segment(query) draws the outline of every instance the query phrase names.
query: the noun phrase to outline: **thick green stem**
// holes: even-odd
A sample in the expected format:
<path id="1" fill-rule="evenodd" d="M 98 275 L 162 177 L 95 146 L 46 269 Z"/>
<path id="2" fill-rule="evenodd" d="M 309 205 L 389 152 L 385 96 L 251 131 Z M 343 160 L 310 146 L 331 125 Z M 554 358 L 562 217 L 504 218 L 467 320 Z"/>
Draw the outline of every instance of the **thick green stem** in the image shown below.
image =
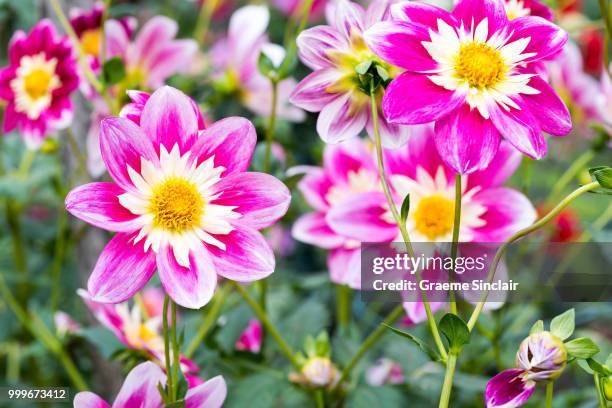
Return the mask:
<path id="1" fill-rule="evenodd" d="M 265 152 L 263 164 L 263 170 L 266 174 L 270 172 L 271 162 L 271 154 L 272 146 L 274 139 L 274 135 L 276 124 L 277 113 L 278 97 L 278 81 L 274 79 L 271 79 L 272 91 L 271 105 L 271 109 L 268 123 L 265 134 L 266 138 Z"/>
<path id="2" fill-rule="evenodd" d="M 247 303 L 262 323 L 265 328 L 275 340 L 281 351 L 287 358 L 297 371 L 301 370 L 301 366 L 297 360 L 293 351 L 287 342 L 283 338 L 268 317 L 266 313 L 257 302 L 241 284 L 231 281 L 232 284 Z"/>
<path id="3" fill-rule="evenodd" d="M 342 284 L 336 284 L 336 312 L 337 316 L 336 316 L 338 323 L 341 328 L 346 328 L 350 322 L 351 310 L 351 301 L 352 293 L 351 288 L 346 285 Z"/>
<path id="4" fill-rule="evenodd" d="M 580 171 L 584 169 L 587 164 L 594 158 L 595 154 L 592 150 L 588 150 L 576 158 L 573 162 L 561 176 L 553 186 L 550 194 L 545 203 L 550 203 L 560 196 L 560 195 L 567 186 L 577 175 Z"/>
<path id="5" fill-rule="evenodd" d="M 546 388 L 546 398 L 545 407 L 548 408 L 552 408 L 553 406 L 554 383 L 554 382 L 551 381 L 547 383 Z"/>
<path id="6" fill-rule="evenodd" d="M 230 293 L 231 289 L 230 285 L 225 284 L 219 288 L 212 302 L 210 309 L 206 311 L 206 316 L 202 324 L 199 328 L 198 331 L 189 345 L 185 353 L 185 357 L 191 358 L 197 349 L 204 340 L 209 331 L 217 320 L 218 317 L 228 294 Z"/>
<path id="7" fill-rule="evenodd" d="M 531 233 L 543 227 L 562 211 L 568 205 L 582 194 L 600 187 L 597 182 L 592 182 L 577 189 L 560 201 L 556 207 L 543 217 L 530 226 L 514 234 L 498 248 L 490 267 L 487 280 L 490 284 L 494 278 L 497 267 L 500 261 L 510 244 Z M 468 327 L 471 331 L 476 323 L 489 295 L 489 291 L 485 291 L 473 312 L 468 322 Z"/>
<path id="8" fill-rule="evenodd" d="M 449 273 L 449 280 L 451 284 L 454 279 L 455 267 L 455 260 L 457 256 L 458 248 L 461 217 L 462 193 L 462 179 L 460 174 L 456 174 L 455 181 L 455 190 L 454 213 L 454 217 L 451 252 L 451 257 L 453 260 L 453 271 Z M 452 289 L 449 291 L 450 303 L 450 312 L 457 315 L 457 308 L 456 295 Z"/>
<path id="9" fill-rule="evenodd" d="M 316 406 L 318 408 L 324 408 L 325 406 L 325 404 L 323 390 L 319 389 L 314 391 L 315 400 Z"/>
<path id="10" fill-rule="evenodd" d="M 448 408 L 453 384 L 453 380 L 458 356 L 451 350 L 448 355 L 446 366 L 446 370 L 443 384 L 441 392 L 439 404 L 439 408 Z"/>
<path id="11" fill-rule="evenodd" d="M 164 344 L 165 364 L 167 380 L 167 395 L 171 400 L 174 394 L 173 387 L 174 389 L 173 378 L 171 371 L 170 344 L 170 336 L 168 320 L 169 308 L 169 304 L 170 300 L 167 294 L 164 299 L 163 310 L 163 330 Z M 167 402 L 174 402 L 172 400 Z"/>

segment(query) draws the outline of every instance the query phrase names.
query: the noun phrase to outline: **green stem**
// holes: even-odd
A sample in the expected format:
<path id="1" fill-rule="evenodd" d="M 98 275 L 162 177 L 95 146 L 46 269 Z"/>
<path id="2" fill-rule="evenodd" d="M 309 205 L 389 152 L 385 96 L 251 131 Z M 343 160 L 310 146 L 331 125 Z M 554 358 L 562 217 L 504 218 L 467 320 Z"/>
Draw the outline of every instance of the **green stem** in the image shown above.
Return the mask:
<path id="1" fill-rule="evenodd" d="M 545 407 L 548 408 L 552 408 L 553 406 L 554 383 L 555 382 L 549 381 L 546 386 L 546 398 Z"/>
<path id="2" fill-rule="evenodd" d="M 446 371 L 442 388 L 440 398 L 439 404 L 439 408 L 448 408 L 453 384 L 453 379 L 456 367 L 457 360 L 458 356 L 453 351 L 449 351 L 446 367 Z"/>
<path id="3" fill-rule="evenodd" d="M 173 382 L 175 386 L 173 390 L 173 401 L 178 401 L 178 394 L 177 396 L 179 380 L 180 358 L 180 352 L 178 339 L 177 334 L 177 318 L 176 303 L 170 299 L 171 306 L 172 322 L 171 332 L 172 330 L 172 354 L 173 362 L 172 364 Z"/>
<path id="4" fill-rule="evenodd" d="M 314 392 L 316 405 L 317 408 L 323 408 L 325 407 L 324 396 L 323 391 L 320 389 L 319 389 Z"/>
<path id="5" fill-rule="evenodd" d="M 204 46 L 209 29 L 213 14 L 217 6 L 218 1 L 216 0 L 203 1 L 205 2 L 201 6 L 200 10 L 194 31 L 194 37 L 199 44 L 200 48 Z"/>
<path id="6" fill-rule="evenodd" d="M 550 203 L 554 201 L 563 191 L 567 186 L 576 176 L 580 171 L 584 169 L 587 164 L 594 158 L 595 154 L 593 150 L 588 150 L 582 154 L 571 164 L 554 185 L 549 196 L 545 202 Z"/>
<path id="7" fill-rule="evenodd" d="M 336 386 L 336 388 L 346 380 L 355 366 L 370 348 L 376 344 L 386 331 L 387 329 L 386 325 L 393 325 L 404 313 L 403 306 L 400 304 L 394 308 L 378 327 L 370 334 L 362 344 L 356 353 L 347 364 L 342 371 L 340 378 Z"/>
<path id="8" fill-rule="evenodd" d="M 67 213 L 62 204 L 59 206 L 57 218 L 57 229 L 53 263 L 52 263 L 50 275 L 52 280 L 52 289 L 50 301 L 50 305 L 51 310 L 56 310 L 60 299 L 62 286 L 61 278 L 62 274 L 62 267 L 64 260 L 66 249 L 66 235 Z"/>
<path id="9" fill-rule="evenodd" d="M 352 293 L 351 288 L 346 285 L 342 284 L 336 284 L 336 293 L 337 319 L 338 323 L 341 328 L 346 328 L 350 322 L 351 310 L 351 301 Z"/>
<path id="10" fill-rule="evenodd" d="M 206 311 L 206 316 L 203 323 L 199 327 L 198 331 L 189 345 L 185 353 L 185 357 L 191 358 L 197 349 L 204 340 L 207 334 L 214 324 L 216 322 L 227 296 L 231 290 L 231 286 L 226 284 L 219 288 L 214 298 L 210 309 Z"/>
<path id="11" fill-rule="evenodd" d="M 607 407 L 607 403 L 604 396 L 601 391 L 600 378 L 599 374 L 596 372 L 594 372 L 594 381 L 598 402 L 598 408 L 605 408 Z"/>
<path id="12" fill-rule="evenodd" d="M 451 257 L 453 260 L 453 268 L 452 272 L 449 272 L 449 280 L 451 284 L 454 279 L 455 268 L 454 267 L 458 249 L 459 237 L 461 218 L 462 194 L 462 181 L 461 174 L 456 174 L 455 181 L 455 192 L 454 213 L 454 217 L 451 252 Z M 457 307 L 456 296 L 453 290 L 449 290 L 450 302 L 450 312 L 457 315 Z"/>
<path id="13" fill-rule="evenodd" d="M 271 107 L 271 111 L 265 135 L 266 139 L 265 152 L 263 164 L 263 170 L 266 174 L 270 172 L 271 155 L 271 151 L 274 138 L 274 134 L 276 125 L 278 98 L 278 81 L 275 79 L 271 79 L 272 90 Z"/>
<path id="14" fill-rule="evenodd" d="M 288 68 L 296 56 L 297 50 L 297 44 L 296 40 L 298 35 L 303 31 L 308 21 L 314 0 L 304 0 L 302 10 L 302 17 L 293 37 L 286 48 L 287 48 L 287 55 L 281 66 L 278 71 L 283 75 Z"/>
<path id="15" fill-rule="evenodd" d="M 270 320 L 265 312 L 258 303 L 243 286 L 236 282 L 231 281 L 231 283 L 251 308 L 266 329 L 275 340 L 281 351 L 287 358 L 297 371 L 301 370 L 301 366 L 297 360 L 293 351 L 287 342 L 283 338 L 279 332 Z"/>
<path id="16" fill-rule="evenodd" d="M 370 85 L 370 96 L 371 112 L 374 131 L 376 152 L 379 176 L 389 209 L 399 229 L 408 252 L 411 257 L 415 257 L 408 231 L 404 222 L 402 221 L 389 186 L 384 165 L 384 158 L 378 120 L 378 110 L 376 96 L 376 89 L 373 82 Z M 429 327 L 439 352 L 443 360 L 446 360 L 447 354 L 443 343 L 425 291 L 420 290 L 420 293 L 427 318 Z M 420 271 L 416 271 L 415 275 L 420 288 Z"/>
<path id="17" fill-rule="evenodd" d="M 170 300 L 167 294 L 164 299 L 163 310 L 163 328 L 164 344 L 165 360 L 165 364 L 167 379 L 167 396 L 172 400 L 174 393 L 173 388 L 173 377 L 171 374 L 170 344 L 170 337 L 168 321 L 169 308 L 169 304 Z M 167 402 L 174 402 L 171 400 Z"/>
<path id="18" fill-rule="evenodd" d="M 597 182 L 591 182 L 575 190 L 558 203 L 556 207 L 543 217 L 530 226 L 515 233 L 499 247 L 495 255 L 489 270 L 487 281 L 491 283 L 495 275 L 496 270 L 501 258 L 507 249 L 509 245 L 521 238 L 543 227 L 562 211 L 568 205 L 582 194 L 600 187 Z M 468 322 L 468 329 L 472 330 L 485 304 L 488 297 L 489 291 L 485 291 L 479 302 L 473 312 Z"/>

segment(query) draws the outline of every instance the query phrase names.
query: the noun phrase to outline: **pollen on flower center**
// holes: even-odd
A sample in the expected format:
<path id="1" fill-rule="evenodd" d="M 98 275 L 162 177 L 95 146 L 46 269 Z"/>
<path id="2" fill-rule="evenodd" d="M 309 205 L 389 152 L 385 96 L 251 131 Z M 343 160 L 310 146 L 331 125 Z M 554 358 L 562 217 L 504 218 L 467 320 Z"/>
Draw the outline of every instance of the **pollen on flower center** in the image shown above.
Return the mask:
<path id="1" fill-rule="evenodd" d="M 81 36 L 81 43 L 83 50 L 86 54 L 94 56 L 98 56 L 101 46 L 102 34 L 100 29 L 91 29 L 83 32 Z"/>
<path id="2" fill-rule="evenodd" d="M 48 94 L 49 90 L 53 77 L 51 73 L 44 69 L 34 69 L 24 76 L 24 89 L 25 91 L 31 99 L 35 100 L 44 96 Z"/>
<path id="3" fill-rule="evenodd" d="M 454 220 L 454 203 L 449 199 L 439 195 L 433 195 L 420 200 L 418 205 L 414 213 L 414 218 L 416 229 L 428 238 L 432 240 L 451 232 Z"/>
<path id="4" fill-rule="evenodd" d="M 484 43 L 470 42 L 461 46 L 455 60 L 455 71 L 458 77 L 464 79 L 472 87 L 481 89 L 490 87 L 503 80 L 506 70 L 506 65 L 503 60 L 499 51 Z"/>
<path id="5" fill-rule="evenodd" d="M 168 178 L 153 189 L 153 196 L 150 202 L 150 211 L 154 217 L 154 226 L 173 232 L 180 232 L 198 226 L 200 222 L 204 207 L 204 201 L 195 184 L 181 177 L 173 177 Z"/>

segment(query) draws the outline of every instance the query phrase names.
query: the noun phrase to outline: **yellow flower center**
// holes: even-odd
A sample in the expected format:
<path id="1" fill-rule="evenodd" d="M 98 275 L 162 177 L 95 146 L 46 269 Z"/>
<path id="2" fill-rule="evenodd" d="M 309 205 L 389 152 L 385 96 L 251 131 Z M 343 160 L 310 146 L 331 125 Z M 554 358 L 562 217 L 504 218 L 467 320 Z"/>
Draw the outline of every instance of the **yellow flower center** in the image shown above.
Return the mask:
<path id="1" fill-rule="evenodd" d="M 153 189 L 153 197 L 150 204 L 150 210 L 154 217 L 154 226 L 173 232 L 181 232 L 199 225 L 203 211 L 204 203 L 202 197 L 195 184 L 181 177 L 169 177 L 162 183 Z"/>
<path id="2" fill-rule="evenodd" d="M 94 56 L 98 56 L 101 48 L 102 33 L 100 29 L 91 29 L 83 32 L 81 36 L 81 43 L 83 50 L 86 54 Z"/>
<path id="3" fill-rule="evenodd" d="M 452 231 L 454 220 L 454 202 L 440 195 L 433 195 L 420 200 L 418 205 L 414 213 L 414 220 L 418 231 L 429 239 L 433 240 Z"/>
<path id="4" fill-rule="evenodd" d="M 51 73 L 44 69 L 36 68 L 29 72 L 24 78 L 24 87 L 25 91 L 31 99 L 35 100 L 48 94 L 53 77 Z"/>
<path id="5" fill-rule="evenodd" d="M 467 81 L 470 86 L 481 89 L 491 87 L 503 80 L 505 74 L 507 69 L 503 59 L 499 51 L 484 43 L 472 42 L 461 46 L 455 61 L 455 70 L 458 77 Z"/>

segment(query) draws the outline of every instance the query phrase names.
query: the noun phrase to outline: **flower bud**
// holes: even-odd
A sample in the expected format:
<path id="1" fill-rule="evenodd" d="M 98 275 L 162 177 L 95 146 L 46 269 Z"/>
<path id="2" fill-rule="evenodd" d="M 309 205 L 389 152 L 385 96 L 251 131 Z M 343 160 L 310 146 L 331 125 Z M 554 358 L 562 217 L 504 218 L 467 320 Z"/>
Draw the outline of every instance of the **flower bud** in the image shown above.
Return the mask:
<path id="1" fill-rule="evenodd" d="M 602 379 L 602 390 L 606 399 L 609 401 L 612 401 L 612 376 L 608 376 L 608 377 Z"/>
<path id="2" fill-rule="evenodd" d="M 337 382 L 339 378 L 337 369 L 331 360 L 325 357 L 311 357 L 303 365 L 301 374 L 293 374 L 290 376 L 290 380 L 297 383 L 314 387 L 325 387 L 334 386 Z"/>
<path id="3" fill-rule="evenodd" d="M 531 380 L 537 382 L 555 380 L 560 376 L 567 363 L 567 351 L 563 342 L 560 338 L 547 331 L 535 333 L 526 338 L 521 344 L 517 353 L 517 365 L 526 371 L 524 376 L 524 380 Z"/>

